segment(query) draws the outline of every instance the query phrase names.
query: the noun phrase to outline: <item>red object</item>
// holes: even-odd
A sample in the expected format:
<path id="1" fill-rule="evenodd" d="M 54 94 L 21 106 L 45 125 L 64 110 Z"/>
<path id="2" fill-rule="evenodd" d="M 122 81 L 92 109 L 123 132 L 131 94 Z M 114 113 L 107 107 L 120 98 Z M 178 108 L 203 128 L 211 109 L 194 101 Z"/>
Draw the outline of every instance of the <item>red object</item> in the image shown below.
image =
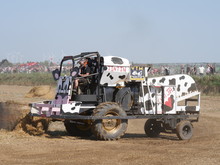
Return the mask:
<path id="1" fill-rule="evenodd" d="M 168 99 L 169 100 L 165 102 L 165 106 L 166 104 L 167 106 L 172 108 L 172 100 L 170 96 Z"/>

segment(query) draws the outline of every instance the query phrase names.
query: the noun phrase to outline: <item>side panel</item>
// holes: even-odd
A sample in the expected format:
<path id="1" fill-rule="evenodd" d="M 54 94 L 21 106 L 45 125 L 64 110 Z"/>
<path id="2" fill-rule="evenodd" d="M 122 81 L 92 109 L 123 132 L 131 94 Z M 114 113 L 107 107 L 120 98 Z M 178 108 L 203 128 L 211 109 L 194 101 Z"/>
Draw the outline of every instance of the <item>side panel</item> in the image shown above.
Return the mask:
<path id="1" fill-rule="evenodd" d="M 115 86 L 119 84 L 122 86 L 124 86 L 124 82 L 129 78 L 129 73 L 130 69 L 129 66 L 105 66 L 108 68 L 103 72 L 100 82 L 101 85 L 110 86 Z"/>
<path id="2" fill-rule="evenodd" d="M 149 78 L 148 81 L 143 83 L 142 85 L 143 85 L 142 89 L 144 90 L 144 94 L 139 98 L 139 102 L 144 102 L 143 106 L 141 108 L 141 113 L 144 114 L 176 114 L 178 110 L 179 111 L 187 111 L 187 109 L 195 109 L 195 111 L 199 111 L 200 107 L 199 103 L 199 99 L 197 99 L 198 105 L 194 107 L 189 107 L 185 106 L 180 108 L 181 107 L 177 106 L 179 101 L 187 100 L 188 99 L 195 96 L 199 95 L 195 82 L 191 77 L 187 75 L 182 74 L 180 75 L 176 75 L 159 77 Z M 146 105 L 151 105 L 151 109 L 150 107 Z M 148 90 L 145 89 L 148 88 Z"/>

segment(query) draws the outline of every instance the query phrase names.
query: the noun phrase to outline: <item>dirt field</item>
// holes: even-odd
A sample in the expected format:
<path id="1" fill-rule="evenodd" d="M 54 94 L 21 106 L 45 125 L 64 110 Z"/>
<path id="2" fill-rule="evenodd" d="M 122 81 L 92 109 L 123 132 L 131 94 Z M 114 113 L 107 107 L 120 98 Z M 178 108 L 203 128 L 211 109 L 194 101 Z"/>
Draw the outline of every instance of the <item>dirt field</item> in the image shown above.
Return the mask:
<path id="1" fill-rule="evenodd" d="M 68 136 L 65 131 L 62 123 L 58 122 L 51 124 L 48 132 L 41 136 L 31 136 L 20 130 L 10 132 L 2 130 L 0 132 L 0 164 L 62 164 L 122 164 L 126 165 L 131 164 L 194 164 L 202 165 L 213 164 L 219 164 L 220 160 L 220 97 L 218 96 L 213 97 L 203 96 L 201 103 L 201 115 L 199 123 L 194 123 L 194 135 L 190 141 L 181 141 L 177 139 L 176 135 L 167 134 L 163 134 L 158 138 L 147 138 L 145 135 L 143 127 L 144 127 L 145 120 L 129 120 L 128 129 L 124 137 L 117 141 L 96 141 L 93 137 L 84 139 Z M 24 98 L 24 96 L 32 87 L 0 85 L 0 103 L 11 99 L 17 102 L 26 103 L 41 100 L 41 98 Z"/>

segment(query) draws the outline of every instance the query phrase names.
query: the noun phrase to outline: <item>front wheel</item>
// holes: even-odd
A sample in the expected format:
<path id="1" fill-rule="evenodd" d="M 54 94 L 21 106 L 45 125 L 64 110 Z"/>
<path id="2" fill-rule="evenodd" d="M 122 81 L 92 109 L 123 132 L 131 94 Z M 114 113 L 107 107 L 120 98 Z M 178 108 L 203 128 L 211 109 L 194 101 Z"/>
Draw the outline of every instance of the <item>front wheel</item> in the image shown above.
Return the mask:
<path id="1" fill-rule="evenodd" d="M 192 137 L 193 133 L 193 127 L 190 121 L 182 121 L 178 123 L 176 127 L 176 133 L 179 139 L 182 140 L 188 140 Z"/>
<path id="2" fill-rule="evenodd" d="M 122 136 L 123 136 L 125 132 L 127 129 L 127 119 L 98 119 L 93 122 L 92 130 L 94 135 L 97 139 L 104 140 L 113 140 L 118 139 Z M 119 116 L 123 117 L 127 116 L 125 112 L 117 103 L 107 102 L 108 103 L 103 103 L 98 106 L 97 107 L 94 111 L 93 116 L 106 117 Z"/>

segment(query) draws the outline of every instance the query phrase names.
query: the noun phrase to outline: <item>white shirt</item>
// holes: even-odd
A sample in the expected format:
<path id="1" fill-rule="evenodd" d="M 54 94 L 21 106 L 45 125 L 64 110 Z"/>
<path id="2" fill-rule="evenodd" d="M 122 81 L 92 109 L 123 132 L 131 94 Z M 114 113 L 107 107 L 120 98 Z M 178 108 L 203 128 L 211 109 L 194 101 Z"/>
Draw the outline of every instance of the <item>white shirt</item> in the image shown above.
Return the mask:
<path id="1" fill-rule="evenodd" d="M 204 69 L 203 65 L 202 67 L 199 67 L 199 73 L 204 74 L 205 67 Z"/>

